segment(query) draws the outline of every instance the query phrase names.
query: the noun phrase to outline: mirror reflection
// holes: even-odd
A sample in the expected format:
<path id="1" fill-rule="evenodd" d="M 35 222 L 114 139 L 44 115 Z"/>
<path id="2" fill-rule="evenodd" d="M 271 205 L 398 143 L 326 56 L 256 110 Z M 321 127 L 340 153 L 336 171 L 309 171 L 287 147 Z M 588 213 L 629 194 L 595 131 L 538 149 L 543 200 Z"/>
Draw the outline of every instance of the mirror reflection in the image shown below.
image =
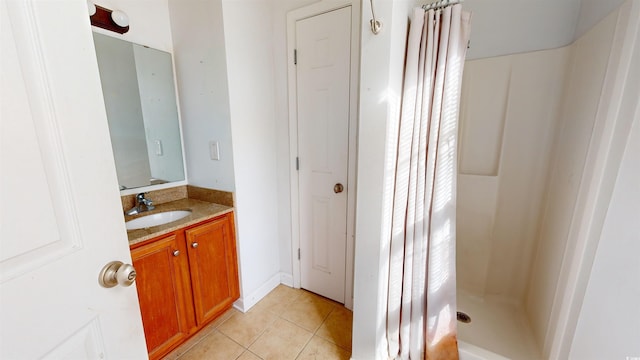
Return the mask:
<path id="1" fill-rule="evenodd" d="M 108 121 L 118 180 L 121 190 L 184 180 L 185 176 L 171 54 L 97 33 L 93 33 Z"/>

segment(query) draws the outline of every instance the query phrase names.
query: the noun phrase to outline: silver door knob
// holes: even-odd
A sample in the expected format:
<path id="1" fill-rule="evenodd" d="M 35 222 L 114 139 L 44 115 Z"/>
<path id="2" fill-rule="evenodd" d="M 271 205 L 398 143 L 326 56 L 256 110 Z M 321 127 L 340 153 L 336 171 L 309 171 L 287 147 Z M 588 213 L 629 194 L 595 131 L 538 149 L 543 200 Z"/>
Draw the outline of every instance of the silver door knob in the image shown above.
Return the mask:
<path id="1" fill-rule="evenodd" d="M 173 250 L 173 256 L 175 257 L 179 256 L 180 252 L 179 250 L 175 250 L 174 252 Z"/>
<path id="2" fill-rule="evenodd" d="M 340 193 L 344 191 L 344 187 L 341 183 L 337 183 L 334 187 L 334 193 Z"/>
<path id="3" fill-rule="evenodd" d="M 133 284 L 136 278 L 137 274 L 133 266 L 129 264 L 125 264 L 119 261 L 112 261 L 103 267 L 103 268 L 99 275 L 99 281 L 100 285 L 106 288 L 110 288 L 118 285 L 125 286 L 129 286 Z"/>
<path id="4" fill-rule="evenodd" d="M 200 245 L 196 242 L 193 242 L 191 245 L 191 247 L 195 249 L 196 248 Z"/>

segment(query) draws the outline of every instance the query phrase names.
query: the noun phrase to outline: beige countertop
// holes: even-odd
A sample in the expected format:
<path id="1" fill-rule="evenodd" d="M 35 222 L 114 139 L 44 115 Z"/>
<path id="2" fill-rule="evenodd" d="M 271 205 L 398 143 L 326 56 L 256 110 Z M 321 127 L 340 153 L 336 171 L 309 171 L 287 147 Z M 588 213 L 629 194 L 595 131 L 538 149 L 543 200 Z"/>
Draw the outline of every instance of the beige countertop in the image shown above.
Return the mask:
<path id="1" fill-rule="evenodd" d="M 176 210 L 190 210 L 193 212 L 184 218 L 167 224 L 146 228 L 127 231 L 127 234 L 130 246 L 137 244 L 142 242 L 206 220 L 233 211 L 233 207 L 197 200 L 186 198 L 157 205 L 154 210 L 131 216 L 125 216 L 125 221 L 152 214 Z"/>

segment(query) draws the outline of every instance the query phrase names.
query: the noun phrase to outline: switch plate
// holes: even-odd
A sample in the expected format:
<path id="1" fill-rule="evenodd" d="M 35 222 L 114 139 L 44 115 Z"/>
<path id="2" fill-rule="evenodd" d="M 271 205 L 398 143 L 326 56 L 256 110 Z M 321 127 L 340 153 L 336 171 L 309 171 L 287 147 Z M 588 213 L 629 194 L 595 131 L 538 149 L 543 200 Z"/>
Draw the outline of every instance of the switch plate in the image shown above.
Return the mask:
<path id="1" fill-rule="evenodd" d="M 210 156 L 212 160 L 220 160 L 219 146 L 219 142 L 217 141 L 210 141 L 209 145 L 210 149 Z"/>
<path id="2" fill-rule="evenodd" d="M 158 156 L 162 156 L 163 154 L 162 141 L 160 140 L 156 140 L 154 141 L 155 147 L 155 154 Z"/>

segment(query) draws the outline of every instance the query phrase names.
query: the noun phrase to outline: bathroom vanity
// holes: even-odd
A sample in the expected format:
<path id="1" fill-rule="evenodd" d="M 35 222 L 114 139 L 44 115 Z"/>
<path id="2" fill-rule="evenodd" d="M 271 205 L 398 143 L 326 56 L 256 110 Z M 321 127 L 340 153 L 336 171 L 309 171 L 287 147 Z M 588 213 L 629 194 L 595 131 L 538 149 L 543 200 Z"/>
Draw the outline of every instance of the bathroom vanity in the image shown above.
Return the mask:
<path id="1" fill-rule="evenodd" d="M 182 343 L 232 306 L 239 296 L 237 257 L 233 207 L 186 198 L 158 205 L 152 213 L 181 209 L 191 211 L 191 215 L 168 224 L 141 229 L 128 231 L 133 264 L 137 273 L 136 283 L 147 345 L 150 359 L 159 359 Z"/>
<path id="2" fill-rule="evenodd" d="M 162 358 L 232 306 L 233 302 L 239 298 L 238 270 L 232 193 L 187 185 L 172 54 L 95 32 L 94 40 L 118 180 L 132 258 L 135 278 L 149 358 L 153 360 Z"/>

